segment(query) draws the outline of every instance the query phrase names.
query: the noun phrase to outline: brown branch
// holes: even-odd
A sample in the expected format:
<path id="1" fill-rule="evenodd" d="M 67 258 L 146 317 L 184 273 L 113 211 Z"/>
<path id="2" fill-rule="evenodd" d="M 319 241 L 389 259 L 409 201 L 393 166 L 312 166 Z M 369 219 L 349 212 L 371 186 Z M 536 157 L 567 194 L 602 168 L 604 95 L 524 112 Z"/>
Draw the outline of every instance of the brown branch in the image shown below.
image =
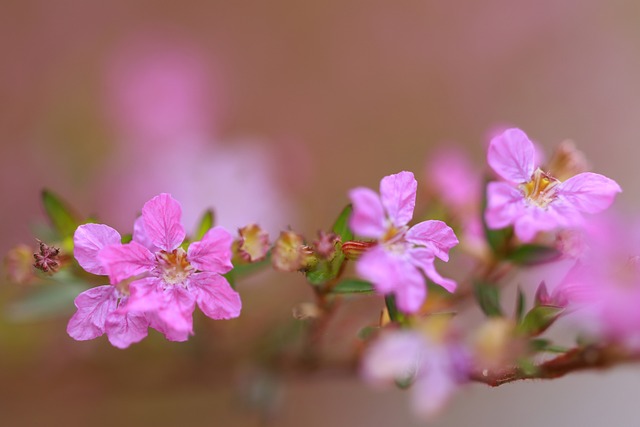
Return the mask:
<path id="1" fill-rule="evenodd" d="M 516 366 L 504 370 L 473 372 L 469 377 L 471 381 L 483 383 L 493 387 L 516 381 L 530 379 L 555 379 L 570 373 L 590 369 L 604 369 L 619 364 L 640 360 L 640 353 L 632 353 L 617 346 L 597 346 L 593 345 L 570 350 L 562 355 L 542 363 L 535 368 L 532 372 Z"/>

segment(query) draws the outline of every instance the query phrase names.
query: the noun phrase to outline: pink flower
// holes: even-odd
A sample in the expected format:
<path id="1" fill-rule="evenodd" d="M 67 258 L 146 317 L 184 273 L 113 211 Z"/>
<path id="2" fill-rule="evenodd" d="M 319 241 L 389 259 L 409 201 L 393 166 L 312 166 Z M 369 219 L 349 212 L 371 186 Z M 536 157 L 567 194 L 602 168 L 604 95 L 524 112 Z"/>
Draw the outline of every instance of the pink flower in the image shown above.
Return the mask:
<path id="1" fill-rule="evenodd" d="M 536 165 L 534 145 L 521 129 L 511 128 L 491 140 L 487 157 L 489 165 L 505 181 L 489 183 L 487 190 L 487 209 L 484 217 L 489 228 L 498 229 L 513 225 L 517 236 L 523 241 L 527 242 L 532 240 L 538 232 L 579 225 L 583 220 L 582 213 L 597 213 L 609 208 L 620 189 L 616 182 L 604 176 L 593 173 L 581 173 L 562 182 L 545 172 Z"/>
<path id="2" fill-rule="evenodd" d="M 636 224 L 625 221 L 618 217 L 600 219 L 584 230 L 585 249 L 574 267 L 554 290 L 553 294 L 567 301 L 571 314 L 569 319 L 584 334 L 588 334 L 602 340 L 613 341 L 626 345 L 636 350 L 640 349 L 640 264 L 640 227 Z"/>
<path id="3" fill-rule="evenodd" d="M 415 412 L 424 417 L 431 417 L 439 412 L 447 403 L 467 377 L 469 361 L 467 353 L 461 345 L 448 342 L 438 342 L 421 333 L 414 331 L 404 330 L 386 334 L 370 346 L 363 358 L 361 372 L 364 379 L 375 385 L 382 385 L 395 381 L 403 383 L 413 382 L 412 405 Z"/>
<path id="4" fill-rule="evenodd" d="M 415 205 L 417 183 L 412 172 L 401 172 L 382 179 L 380 185 L 380 196 L 369 188 L 358 188 L 351 190 L 349 194 L 353 204 L 353 214 L 350 220 L 350 227 L 357 234 L 364 237 L 377 239 L 378 243 L 361 257 L 356 266 L 357 274 L 374 284 L 377 291 L 383 294 L 395 293 L 398 308 L 405 312 L 412 313 L 419 310 L 426 298 L 427 289 L 423 273 L 450 292 L 455 290 L 457 282 L 442 277 L 435 269 L 434 263 L 435 257 L 448 261 L 448 251 L 458 243 L 453 230 L 442 221 L 431 220 L 422 222 L 409 228 L 407 224 L 412 218 Z"/>
<path id="5" fill-rule="evenodd" d="M 231 257 L 232 235 L 220 227 L 215 227 L 207 232 L 201 241 L 191 243 L 186 251 L 181 246 L 185 237 L 185 230 L 180 222 L 181 212 L 180 204 L 168 194 L 159 194 L 144 205 L 141 216 L 134 225 L 133 242 L 122 245 L 116 231 L 105 225 L 88 224 L 77 228 L 75 241 L 76 247 L 74 254 L 79 263 L 88 271 L 94 274 L 107 274 L 114 286 L 106 287 L 116 289 L 109 294 L 105 288 L 101 291 L 90 290 L 92 299 L 77 299 L 76 304 L 80 303 L 77 322 L 86 326 L 88 322 L 99 330 L 105 310 L 125 319 L 134 316 L 144 315 L 148 325 L 162 332 L 171 341 L 185 341 L 192 332 L 192 314 L 196 304 L 209 317 L 216 319 L 227 319 L 239 316 L 241 305 L 240 297 L 221 274 L 232 270 Z M 113 305 L 114 295 L 122 299 L 117 307 Z M 90 315 L 79 314 L 81 310 L 88 311 Z M 86 339 L 91 339 L 93 334 L 88 334 Z"/>
<path id="6" fill-rule="evenodd" d="M 90 289 L 80 294 L 75 300 L 75 304 L 78 310 L 69 321 L 67 331 L 70 336 L 77 340 L 88 340 L 96 338 L 106 333 L 111 344 L 119 348 L 125 348 L 132 344 L 140 341 L 147 336 L 149 321 L 144 313 L 122 311 L 127 304 L 128 298 L 126 294 L 113 285 L 107 285 Z M 106 275 L 106 270 L 101 262 L 99 254 L 106 247 L 114 245 L 121 245 L 121 235 L 111 227 L 101 224 L 86 224 L 78 227 L 74 235 L 74 255 L 78 262 L 87 272 L 98 275 Z"/>

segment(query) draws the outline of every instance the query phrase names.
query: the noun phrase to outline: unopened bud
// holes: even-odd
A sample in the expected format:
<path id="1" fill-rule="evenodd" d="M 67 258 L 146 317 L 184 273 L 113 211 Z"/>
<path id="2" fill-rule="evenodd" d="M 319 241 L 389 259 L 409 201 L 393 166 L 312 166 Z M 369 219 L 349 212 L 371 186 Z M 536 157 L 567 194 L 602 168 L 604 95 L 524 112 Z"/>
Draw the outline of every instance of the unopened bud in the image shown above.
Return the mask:
<path id="1" fill-rule="evenodd" d="M 339 236 L 332 232 L 328 233 L 322 231 L 318 231 L 318 240 L 314 241 L 313 245 L 318 256 L 323 259 L 328 260 L 332 259 L 334 256 L 336 251 L 335 244 L 340 240 Z"/>
<path id="2" fill-rule="evenodd" d="M 487 320 L 476 333 L 474 339 L 474 353 L 478 364 L 481 368 L 492 370 L 513 363 L 519 356 L 523 354 L 525 347 L 523 340 L 515 335 L 515 329 L 516 325 L 511 319 L 494 317 Z"/>
<path id="3" fill-rule="evenodd" d="M 31 247 L 23 244 L 11 249 L 4 258 L 4 264 L 6 273 L 9 280 L 14 283 L 23 284 L 30 282 L 35 277 L 33 269 L 33 251 Z"/>
<path id="4" fill-rule="evenodd" d="M 548 169 L 554 177 L 562 181 L 581 173 L 588 171 L 590 169 L 589 164 L 584 153 L 577 149 L 574 142 L 569 140 L 565 140 L 558 146 L 551 159 L 548 166 Z"/>
<path id="5" fill-rule="evenodd" d="M 238 252 L 245 261 L 252 262 L 256 262 L 265 258 L 269 250 L 269 234 L 256 224 L 250 224 L 244 227 L 243 227 L 238 230 L 240 238 L 238 244 Z"/>
<path id="6" fill-rule="evenodd" d="M 274 244 L 272 255 L 272 262 L 275 269 L 289 272 L 298 271 L 306 268 L 310 266 L 314 259 L 312 249 L 305 245 L 302 236 L 291 231 L 283 231 Z"/>
<path id="7" fill-rule="evenodd" d="M 38 240 L 39 244 L 39 253 L 34 253 L 33 256 L 35 260 L 33 266 L 38 269 L 46 273 L 52 274 L 56 272 L 60 267 L 60 250 L 43 242 Z"/>
<path id="8" fill-rule="evenodd" d="M 296 306 L 292 309 L 292 313 L 294 318 L 299 320 L 312 319 L 319 317 L 321 315 L 321 311 L 319 307 L 314 303 L 304 302 L 306 303 L 301 303 Z"/>
<path id="9" fill-rule="evenodd" d="M 376 245 L 376 242 L 352 241 L 347 241 L 342 244 L 342 250 L 346 258 L 350 260 L 357 260 L 363 254 L 372 247 Z"/>

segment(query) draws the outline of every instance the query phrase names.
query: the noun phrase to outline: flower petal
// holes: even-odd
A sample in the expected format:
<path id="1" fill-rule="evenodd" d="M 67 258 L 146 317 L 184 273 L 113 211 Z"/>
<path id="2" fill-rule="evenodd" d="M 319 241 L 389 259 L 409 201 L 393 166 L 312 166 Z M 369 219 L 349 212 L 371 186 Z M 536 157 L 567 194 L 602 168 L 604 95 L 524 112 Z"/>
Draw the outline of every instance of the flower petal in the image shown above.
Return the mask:
<path id="1" fill-rule="evenodd" d="M 356 271 L 359 276 L 373 283 L 377 292 L 384 294 L 390 293 L 394 291 L 398 281 L 399 271 L 402 267 L 403 263 L 399 258 L 388 253 L 382 246 L 378 245 L 366 251 L 356 263 Z"/>
<path id="2" fill-rule="evenodd" d="M 594 173 L 587 172 L 576 175 L 562 183 L 558 185 L 558 197 L 564 199 L 578 210 L 587 213 L 598 213 L 608 208 L 613 202 L 617 193 L 622 191 L 619 185 L 613 180 L 602 175 Z"/>
<path id="3" fill-rule="evenodd" d="M 395 293 L 397 309 L 405 313 L 414 313 L 420 310 L 425 301 L 427 294 L 427 286 L 423 277 L 417 268 L 407 262 L 405 269 L 404 267 L 402 271 L 401 282 L 396 286 Z"/>
<path id="4" fill-rule="evenodd" d="M 98 275 L 105 275 L 107 274 L 97 254 L 105 247 L 121 243 L 121 236 L 115 229 L 103 224 L 85 224 L 78 227 L 74 234 L 74 256 L 82 268 L 90 273 Z"/>
<path id="5" fill-rule="evenodd" d="M 187 341 L 189 337 L 192 333 L 187 330 L 176 330 L 171 327 L 167 322 L 160 318 L 158 314 L 154 312 L 155 313 L 147 313 L 147 317 L 150 322 L 150 326 L 158 331 L 164 335 L 167 340 L 177 342 L 182 342 Z"/>
<path id="6" fill-rule="evenodd" d="M 225 274 L 233 268 L 231 261 L 232 254 L 231 247 L 233 240 L 232 236 L 224 227 L 217 226 L 208 231 L 204 236 L 201 241 L 191 243 L 188 249 L 187 258 L 189 262 L 199 270 Z"/>
<path id="7" fill-rule="evenodd" d="M 239 316 L 242 305 L 240 296 L 236 291 L 232 289 L 226 279 L 218 274 L 203 272 L 205 273 L 197 273 L 192 276 L 190 282 L 195 292 L 197 304 L 205 315 L 213 319 L 231 319 Z"/>
<path id="8" fill-rule="evenodd" d="M 151 242 L 156 246 L 168 252 L 170 252 L 177 248 L 183 241 L 185 237 L 185 230 L 181 223 L 182 208 L 179 202 L 172 198 L 170 194 L 162 193 L 145 203 L 142 210 L 142 216 L 144 219 L 144 228 Z"/>
<path id="9" fill-rule="evenodd" d="M 146 231 L 145 226 L 145 222 L 143 217 L 139 216 L 134 223 L 133 231 L 132 240 L 144 246 L 152 252 L 154 253 L 159 251 L 161 249 L 154 245 L 151 240 Z"/>
<path id="10" fill-rule="evenodd" d="M 161 308 L 165 302 L 163 293 L 162 282 L 160 279 L 153 277 L 147 277 L 133 282 L 129 284 L 129 291 L 130 295 L 127 301 L 127 304 L 121 307 L 121 311 L 128 312 L 152 312 Z"/>
<path id="11" fill-rule="evenodd" d="M 409 380 L 414 378 L 420 368 L 426 343 L 424 338 L 416 331 L 401 330 L 384 334 L 369 347 L 362 360 L 361 372 L 366 381 L 376 384 L 390 383 L 396 380 Z"/>
<path id="12" fill-rule="evenodd" d="M 124 313 L 116 310 L 107 316 L 105 327 L 105 331 L 110 343 L 115 347 L 123 349 L 129 347 L 131 344 L 139 342 L 145 338 L 148 334 L 149 321 L 146 317 L 144 313 L 134 312 L 130 312 Z"/>
<path id="13" fill-rule="evenodd" d="M 526 206 L 523 194 L 516 188 L 509 184 L 504 182 L 490 182 L 487 187 L 487 207 L 485 213 L 485 221 L 489 229 L 500 229 L 508 226 L 514 223 L 517 218 L 521 216 Z"/>
<path id="14" fill-rule="evenodd" d="M 412 172 L 403 171 L 399 173 L 387 176 L 382 179 L 380 185 L 380 192 L 382 204 L 385 208 L 389 218 L 396 227 L 401 227 L 405 225 L 412 219 L 416 201 L 417 183 Z"/>
<path id="15" fill-rule="evenodd" d="M 522 130 L 516 128 L 512 128 L 505 131 L 492 139 L 489 146 L 487 159 L 489 164 L 497 174 L 508 181 L 516 183 L 523 183 L 529 181 L 535 169 L 535 149 L 533 144 Z"/>
<path id="16" fill-rule="evenodd" d="M 439 366 L 445 363 L 436 360 L 435 363 L 426 362 L 423 368 L 429 372 L 417 380 L 413 386 L 411 399 L 413 411 L 418 415 L 426 419 L 430 419 L 442 411 L 451 398 L 459 388 L 458 382 L 447 370 L 447 366 Z"/>
<path id="17" fill-rule="evenodd" d="M 165 322 L 169 329 L 181 333 L 187 332 L 193 335 L 193 312 L 195 308 L 195 296 L 187 290 L 179 286 L 174 286 L 166 289 L 163 294 L 164 299 L 164 303 L 161 308 L 156 311 L 159 317 Z"/>
<path id="18" fill-rule="evenodd" d="M 67 333 L 73 338 L 80 341 L 93 339 L 102 335 L 105 330 L 105 322 L 108 315 L 116 309 L 117 299 L 114 286 L 107 285 L 93 288 L 81 293 L 76 298 L 74 302 L 78 310 L 71 318 L 67 327 Z"/>
<path id="19" fill-rule="evenodd" d="M 406 240 L 417 245 L 422 245 L 433 252 L 435 256 L 447 262 L 449 258 L 448 253 L 450 249 L 457 245 L 459 242 L 453 230 L 447 224 L 442 221 L 436 220 L 429 220 L 417 224 L 409 229 L 406 235 Z"/>
<path id="20" fill-rule="evenodd" d="M 348 193 L 353 205 L 353 212 L 349 221 L 349 226 L 355 234 L 365 237 L 378 238 L 384 234 L 386 229 L 384 208 L 383 207 L 379 195 L 369 188 L 360 187 L 353 189 Z"/>
<path id="21" fill-rule="evenodd" d="M 115 284 L 123 280 L 145 272 L 151 271 L 156 266 L 156 260 L 153 254 L 146 248 L 140 244 L 134 241 L 123 245 L 113 245 L 102 249 L 98 255 L 104 266 L 106 271 L 110 278 L 112 283 Z"/>
<path id="22" fill-rule="evenodd" d="M 441 286 L 449 292 L 453 293 L 457 287 L 457 283 L 451 279 L 444 278 L 436 271 L 434 263 L 435 259 L 434 254 L 426 248 L 414 248 L 408 251 L 414 266 L 421 269 L 429 279 L 430 279 L 435 283 Z"/>

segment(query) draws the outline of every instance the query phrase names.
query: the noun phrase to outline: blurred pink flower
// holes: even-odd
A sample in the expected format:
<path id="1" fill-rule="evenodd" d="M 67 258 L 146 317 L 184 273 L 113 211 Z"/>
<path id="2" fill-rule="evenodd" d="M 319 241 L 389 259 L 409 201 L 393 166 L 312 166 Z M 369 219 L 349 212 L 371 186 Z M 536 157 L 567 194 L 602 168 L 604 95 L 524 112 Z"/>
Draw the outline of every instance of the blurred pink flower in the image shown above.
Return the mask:
<path id="1" fill-rule="evenodd" d="M 636 224 L 628 222 L 616 217 L 605 217 L 591 224 L 584 232 L 585 248 L 576 264 L 551 294 L 568 302 L 568 307 L 572 312 L 571 317 L 581 331 L 604 339 L 622 343 L 636 349 L 640 349 L 640 265 L 640 227 Z"/>
<path id="2" fill-rule="evenodd" d="M 595 173 L 581 173 L 563 182 L 544 172 L 536 165 L 534 145 L 520 129 L 512 128 L 493 138 L 490 144 L 487 157 L 489 165 L 505 181 L 489 183 L 487 190 L 487 208 L 485 215 L 487 225 L 491 228 L 496 229 L 514 225 L 516 235 L 524 242 L 531 241 L 539 231 L 550 231 L 560 227 L 575 227 L 583 222 L 582 212 L 595 213 L 603 211 L 611 205 L 616 194 L 622 190 L 615 181 Z"/>
<path id="3" fill-rule="evenodd" d="M 356 264 L 356 269 L 359 275 L 374 284 L 377 291 L 383 294 L 395 293 L 398 308 L 405 312 L 412 313 L 419 310 L 426 298 L 427 288 L 422 273 L 451 293 L 456 289 L 456 282 L 442 277 L 436 270 L 434 264 L 435 256 L 447 262 L 449 258 L 448 251 L 459 243 L 453 230 L 442 221 L 432 220 L 419 223 L 410 228 L 406 225 L 412 218 L 416 200 L 417 182 L 411 172 L 402 172 L 382 178 L 380 185 L 380 196 L 370 189 L 361 187 L 351 190 L 349 194 L 353 204 L 353 213 L 350 219 L 350 226 L 357 235 L 378 240 L 378 244 L 363 254 Z"/>
<path id="4" fill-rule="evenodd" d="M 412 382 L 412 405 L 415 412 L 424 417 L 431 417 L 437 414 L 447 403 L 467 377 L 469 366 L 467 353 L 461 345 L 433 340 L 426 335 L 416 331 L 404 330 L 388 333 L 380 338 L 370 346 L 362 361 L 361 373 L 365 380 L 375 385 L 384 385 L 395 381 L 402 383 Z"/>
<path id="5" fill-rule="evenodd" d="M 111 344 L 119 348 L 125 348 L 132 344 L 140 341 L 147 336 L 149 321 L 144 313 L 128 312 L 121 309 L 128 304 L 128 296 L 118 290 L 117 286 L 107 285 L 90 289 L 80 294 L 75 300 L 77 311 L 70 320 L 67 327 L 68 335 L 77 340 L 89 340 L 94 339 L 106 333 Z M 121 244 L 121 236 L 115 229 L 102 224 L 86 224 L 78 227 L 74 235 L 74 255 L 78 262 L 87 272 L 98 275 L 107 275 L 106 271 L 101 261 L 100 252 L 108 246 Z"/>
<path id="6" fill-rule="evenodd" d="M 154 195 L 163 192 L 171 193 L 182 202 L 185 225 L 193 227 L 205 209 L 215 208 L 216 223 L 232 230 L 250 223 L 257 223 L 269 232 L 274 233 L 295 222 L 293 205 L 283 192 L 285 180 L 301 183 L 301 154 L 290 150 L 276 151 L 261 138 L 238 138 L 222 141 L 216 133 L 221 124 L 219 111 L 224 104 L 223 87 L 215 58 L 208 55 L 194 43 L 168 38 L 164 35 L 147 34 L 133 37 L 110 58 L 106 68 L 105 95 L 107 117 L 115 130 L 116 145 L 101 174 L 101 189 L 97 193 L 100 212 L 114 224 L 125 225 L 129 220 L 129 213 Z M 286 176 L 283 168 L 279 168 L 280 162 L 287 163 Z M 118 199 L 117 207 L 111 202 Z"/>

